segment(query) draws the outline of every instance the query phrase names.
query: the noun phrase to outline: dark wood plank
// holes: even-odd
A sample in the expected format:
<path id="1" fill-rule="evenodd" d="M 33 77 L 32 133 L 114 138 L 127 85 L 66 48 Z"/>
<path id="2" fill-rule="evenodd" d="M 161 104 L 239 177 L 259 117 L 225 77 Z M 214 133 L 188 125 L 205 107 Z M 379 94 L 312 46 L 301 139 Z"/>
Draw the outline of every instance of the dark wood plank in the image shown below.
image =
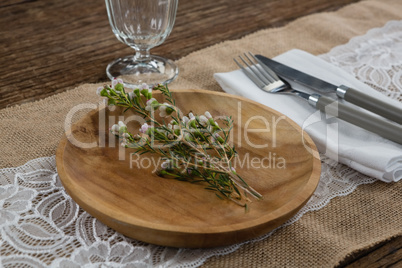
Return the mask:
<path id="1" fill-rule="evenodd" d="M 365 267 L 369 268 L 384 267 L 402 267 L 402 236 L 399 236 L 390 240 L 379 244 L 369 249 L 359 251 L 353 254 L 344 260 L 337 268 L 354 268 Z"/>
<path id="2" fill-rule="evenodd" d="M 132 49 L 117 41 L 109 27 L 104 1 L 57 0 L 49 1 L 9 0 L 1 4 L 0 33 L 2 37 L 0 41 L 0 83 L 0 108 L 35 100 L 72 88 L 80 84 L 107 81 L 105 70 L 106 65 L 115 58 L 133 53 Z M 303 1 L 287 0 L 278 1 L 255 0 L 252 5 L 246 0 L 203 0 L 202 5 L 195 1 L 180 1 L 175 27 L 171 35 L 163 45 L 152 50 L 153 53 L 176 59 L 195 51 L 225 40 L 238 38 L 262 28 L 282 25 L 298 17 L 317 12 L 333 10 L 358 0 L 307 0 Z"/>
<path id="3" fill-rule="evenodd" d="M 33 2 L 37 0 L 3 0 L 0 4 L 0 8 L 1 8 L 14 5 L 24 4 L 28 2 Z"/>

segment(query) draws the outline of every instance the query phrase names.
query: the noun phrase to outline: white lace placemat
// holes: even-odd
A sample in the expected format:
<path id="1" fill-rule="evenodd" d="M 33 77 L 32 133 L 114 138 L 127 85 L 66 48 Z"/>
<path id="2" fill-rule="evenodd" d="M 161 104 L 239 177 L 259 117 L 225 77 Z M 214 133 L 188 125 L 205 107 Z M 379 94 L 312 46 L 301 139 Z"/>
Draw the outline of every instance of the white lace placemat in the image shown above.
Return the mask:
<path id="1" fill-rule="evenodd" d="M 259 238 L 232 246 L 209 249 L 176 249 L 148 244 L 125 237 L 104 225 L 84 211 L 74 202 L 64 190 L 58 178 L 54 156 L 32 160 L 21 167 L 0 169 L 0 239 L 1 265 L 8 267 L 20 267 L 26 265 L 38 267 L 196 267 L 212 256 L 227 254 L 236 250 L 244 244 L 264 239 L 272 235 L 275 230 Z M 372 29 L 364 36 L 353 38 L 348 44 L 337 47 L 321 57 L 347 71 L 356 75 L 357 78 L 390 97 L 401 101 L 402 77 L 402 21 L 391 21 L 381 28 Z M 332 198 L 349 194 L 359 185 L 376 182 L 375 179 L 365 176 L 347 167 L 322 156 L 322 169 L 321 180 L 317 189 L 310 201 L 291 219 L 280 227 L 290 225 L 302 217 L 306 212 L 322 209 Z"/>

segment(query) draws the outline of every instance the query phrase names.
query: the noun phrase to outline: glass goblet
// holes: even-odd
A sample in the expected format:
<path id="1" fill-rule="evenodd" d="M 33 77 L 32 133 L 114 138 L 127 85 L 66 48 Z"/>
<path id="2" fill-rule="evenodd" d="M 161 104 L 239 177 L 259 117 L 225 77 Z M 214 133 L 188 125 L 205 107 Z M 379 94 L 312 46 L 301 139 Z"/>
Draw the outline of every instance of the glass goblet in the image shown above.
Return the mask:
<path id="1" fill-rule="evenodd" d="M 163 43 L 170 33 L 173 27 L 175 20 L 178 3 L 178 0 L 105 0 L 109 20 L 112 30 L 119 41 L 133 48 L 136 52 L 134 56 L 128 56 L 119 58 L 108 64 L 106 71 L 107 75 L 110 79 L 119 78 L 123 80 L 126 87 L 134 88 L 144 83 L 149 85 L 166 84 L 174 80 L 178 74 L 178 68 L 174 62 L 168 59 L 158 56 L 150 54 L 150 49 Z"/>

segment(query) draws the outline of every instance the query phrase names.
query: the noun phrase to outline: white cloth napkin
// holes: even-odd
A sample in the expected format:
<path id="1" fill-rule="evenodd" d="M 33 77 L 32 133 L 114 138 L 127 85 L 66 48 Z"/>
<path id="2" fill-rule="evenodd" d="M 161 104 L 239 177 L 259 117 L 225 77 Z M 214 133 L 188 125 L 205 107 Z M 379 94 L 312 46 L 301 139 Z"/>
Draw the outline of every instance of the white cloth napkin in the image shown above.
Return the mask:
<path id="1" fill-rule="evenodd" d="M 402 145 L 387 140 L 375 134 L 336 118 L 331 118 L 327 120 L 322 120 L 322 114 L 299 97 L 280 94 L 267 93 L 261 90 L 240 70 L 227 73 L 217 73 L 213 75 L 225 92 L 245 97 L 270 107 L 285 115 L 297 123 L 311 136 L 321 153 L 362 173 L 386 182 L 399 181 L 402 177 Z M 344 71 L 317 57 L 301 50 L 292 50 L 273 58 L 277 61 L 336 85 L 344 84 L 388 102 L 394 102 L 397 106 L 401 104 L 381 94 Z M 296 84 L 292 84 L 293 88 L 312 93 L 314 92 Z M 332 93 L 325 95 L 336 98 Z"/>

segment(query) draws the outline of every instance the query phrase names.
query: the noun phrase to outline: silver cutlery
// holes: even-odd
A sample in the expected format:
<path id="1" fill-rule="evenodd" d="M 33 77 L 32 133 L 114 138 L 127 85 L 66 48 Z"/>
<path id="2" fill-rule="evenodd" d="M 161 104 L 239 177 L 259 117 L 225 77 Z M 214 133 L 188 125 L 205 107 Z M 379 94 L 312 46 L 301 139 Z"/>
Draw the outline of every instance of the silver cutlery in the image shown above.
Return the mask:
<path id="1" fill-rule="evenodd" d="M 345 121 L 362 128 L 377 134 L 392 141 L 402 144 L 402 126 L 373 115 L 369 113 L 356 108 L 351 105 L 340 103 L 330 98 L 316 94 L 309 94 L 305 92 L 294 89 L 290 85 L 286 80 L 282 80 L 273 70 L 261 62 L 253 54 L 249 53 L 239 57 L 240 62 L 236 59 L 233 59 L 251 81 L 252 80 L 260 89 L 269 93 L 281 93 L 294 95 L 307 100 L 310 105 L 329 115 L 337 117 Z"/>
<path id="2" fill-rule="evenodd" d="M 337 86 L 310 75 L 268 58 L 261 55 L 255 55 L 261 64 L 267 65 L 270 68 L 278 75 L 282 77 L 312 89 L 323 93 L 336 92 L 337 96 L 344 99 L 349 102 L 400 124 L 402 124 L 402 106 L 398 107 L 389 103 L 380 100 L 357 90 L 344 85 Z"/>

